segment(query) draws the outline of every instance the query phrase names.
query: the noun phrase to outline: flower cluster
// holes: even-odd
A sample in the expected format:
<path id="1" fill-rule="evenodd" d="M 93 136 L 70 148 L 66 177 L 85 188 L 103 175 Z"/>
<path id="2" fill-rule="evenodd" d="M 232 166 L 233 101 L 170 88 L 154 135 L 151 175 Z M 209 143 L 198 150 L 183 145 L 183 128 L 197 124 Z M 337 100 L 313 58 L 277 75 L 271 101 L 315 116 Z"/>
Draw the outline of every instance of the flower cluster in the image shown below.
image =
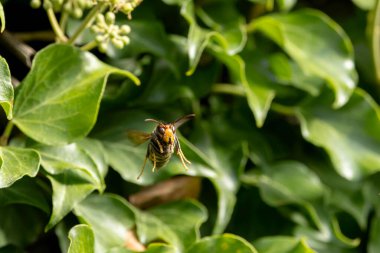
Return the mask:
<path id="1" fill-rule="evenodd" d="M 98 44 L 99 49 L 101 52 L 105 52 L 107 48 L 109 43 L 111 43 L 117 48 L 122 48 L 130 42 L 128 35 L 131 30 L 128 25 L 124 25 L 118 26 L 120 25 L 115 24 L 115 14 L 112 12 L 107 12 L 106 15 L 100 14 L 96 17 L 96 23 L 91 27 L 92 31 L 96 33 L 96 40 Z"/>
<path id="2" fill-rule="evenodd" d="M 120 11 L 129 16 L 130 16 L 131 12 L 140 4 L 142 0 L 109 0 L 106 2 L 109 2 L 112 11 Z"/>
<path id="3" fill-rule="evenodd" d="M 52 8 L 54 11 L 59 12 L 64 11 L 70 14 L 74 17 L 79 18 L 81 18 L 84 10 L 90 8 L 96 4 L 96 0 L 31 0 L 31 6 L 35 8 L 39 8 L 42 5 L 44 9 L 48 9 Z"/>

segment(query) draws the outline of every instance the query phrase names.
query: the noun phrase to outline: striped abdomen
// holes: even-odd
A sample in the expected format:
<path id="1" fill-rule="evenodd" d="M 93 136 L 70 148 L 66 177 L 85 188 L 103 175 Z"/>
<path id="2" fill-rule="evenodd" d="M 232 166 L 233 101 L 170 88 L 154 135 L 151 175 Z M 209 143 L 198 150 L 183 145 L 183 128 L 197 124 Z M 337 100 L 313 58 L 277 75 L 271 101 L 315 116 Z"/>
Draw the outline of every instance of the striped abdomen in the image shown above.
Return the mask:
<path id="1" fill-rule="evenodd" d="M 157 141 L 153 139 L 152 138 L 148 145 L 147 155 L 149 159 L 153 164 L 155 163 L 156 164 L 156 168 L 158 169 L 166 165 L 169 161 L 174 151 L 176 142 L 172 144 L 166 145 L 162 145 L 161 143 L 162 151 L 164 152 L 161 152 L 160 147 L 157 143 Z"/>

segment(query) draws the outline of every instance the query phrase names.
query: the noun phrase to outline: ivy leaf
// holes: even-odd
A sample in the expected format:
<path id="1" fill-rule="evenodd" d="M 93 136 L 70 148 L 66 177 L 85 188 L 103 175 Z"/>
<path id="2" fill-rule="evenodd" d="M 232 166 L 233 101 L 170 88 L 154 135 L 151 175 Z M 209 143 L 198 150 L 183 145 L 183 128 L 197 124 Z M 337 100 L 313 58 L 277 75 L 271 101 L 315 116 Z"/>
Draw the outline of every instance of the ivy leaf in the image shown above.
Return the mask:
<path id="1" fill-rule="evenodd" d="M 40 210 L 28 205 L 9 205 L 0 207 L 0 217 L 2 217 L 0 220 L 0 248 L 6 245 L 13 245 L 18 246 L 23 248 L 29 245 L 34 242 L 40 237 L 43 232 L 43 227 L 46 222 L 46 215 Z"/>
<path id="2" fill-rule="evenodd" d="M 94 242 L 95 244 L 94 234 L 90 226 L 83 224 L 82 224 L 74 226 L 69 233 L 70 245 L 68 251 L 68 253 L 93 253 L 94 251 Z"/>
<path id="3" fill-rule="evenodd" d="M 129 78 L 137 84 L 139 84 L 139 80 L 129 72 L 112 67 L 103 63 L 93 55 L 70 46 L 57 44 L 53 44 L 43 49 L 36 54 L 31 70 L 20 86 L 21 87 L 17 95 L 14 110 L 14 122 L 21 131 L 30 137 L 42 143 L 53 145 L 67 143 L 86 136 L 92 128 L 96 121 L 99 105 L 108 76 L 113 73 L 123 75 Z"/>
<path id="4" fill-rule="evenodd" d="M 324 84 L 323 80 L 315 76 L 308 75 L 302 71 L 299 65 L 298 65 L 287 57 L 284 53 L 277 53 L 270 56 L 269 60 L 270 68 L 273 72 L 277 82 L 283 85 L 289 85 L 304 91 L 308 93 L 313 96 L 319 95 Z"/>
<path id="5" fill-rule="evenodd" d="M 41 145 L 36 148 L 41 152 L 42 160 L 42 165 L 49 174 L 47 176 L 51 182 L 53 190 L 53 211 L 49 223 L 46 228 L 48 230 L 59 222 L 67 213 L 71 211 L 74 206 L 95 190 L 103 191 L 105 187 L 104 181 L 104 177 L 107 170 L 107 164 L 105 160 L 103 148 L 98 141 L 85 139 L 79 142 L 63 146 L 45 146 Z"/>
<path id="6" fill-rule="evenodd" d="M 26 175 L 32 177 L 36 176 L 39 169 L 40 163 L 40 157 L 39 153 L 32 149 L 21 148 L 11 147 L 0 147 L 0 157 L 1 161 L 0 174 L 0 188 L 8 187 L 21 178 Z"/>
<path id="7" fill-rule="evenodd" d="M 273 81 L 267 78 L 262 72 L 262 68 L 257 60 L 258 55 L 254 52 L 243 52 L 244 59 L 238 55 L 230 56 L 216 47 L 212 47 L 212 53 L 227 66 L 233 82 L 243 86 L 247 97 L 248 103 L 255 117 L 257 126 L 260 127 L 264 124 L 265 119 L 270 107 L 271 103 L 275 96 L 275 91 L 273 88 Z"/>
<path id="8" fill-rule="evenodd" d="M 380 126 L 379 113 L 378 105 L 372 99 L 368 94 L 361 90 L 357 89 L 353 94 L 351 98 L 346 105 L 338 110 L 331 109 L 329 103 L 331 99 L 328 94 L 324 94 L 305 105 L 299 108 L 297 115 L 301 122 L 302 132 L 303 137 L 315 145 L 324 148 L 329 155 L 332 162 L 335 168 L 340 175 L 350 180 L 356 180 L 380 170 L 380 156 L 378 152 L 380 149 L 380 136 L 377 130 Z"/>
<path id="9" fill-rule="evenodd" d="M 299 10 L 291 13 L 268 15 L 258 19 L 249 24 L 249 30 L 257 30 L 262 32 L 278 44 L 293 59 L 294 59 L 305 73 L 314 75 L 325 80 L 335 92 L 335 96 L 334 107 L 341 107 L 347 102 L 355 87 L 357 82 L 357 74 L 354 67 L 353 54 L 353 49 L 349 39 L 340 26 L 323 13 L 315 10 Z"/>
<path id="10" fill-rule="evenodd" d="M 165 244 L 159 243 L 150 243 L 148 247 L 144 252 L 145 253 L 175 253 L 177 252 L 174 247 L 169 246 Z M 109 253 L 137 253 L 142 251 L 136 251 L 128 249 L 125 248 L 125 247 L 122 247 L 118 248 L 114 248 L 106 252 Z"/>
<path id="11" fill-rule="evenodd" d="M 16 181 L 14 184 L 9 187 L 0 190 L 0 206 L 3 206 L 15 204 L 26 204 L 40 209 L 46 213 L 50 213 L 50 204 L 48 198 L 45 193 L 43 188 L 38 184 L 37 180 L 26 177 L 21 180 Z"/>
<path id="12" fill-rule="evenodd" d="M 131 230 L 135 223 L 135 216 L 129 204 L 122 198 L 116 195 L 109 194 L 97 195 L 94 194 L 88 197 L 77 205 L 75 207 L 74 212 L 81 220 L 92 228 L 95 236 L 95 252 L 102 253 L 112 248 L 124 246 Z"/>
<path id="13" fill-rule="evenodd" d="M 256 249 L 244 239 L 238 236 L 230 234 L 225 234 L 221 235 L 203 238 L 191 246 L 185 253 L 202 253 L 213 252 L 228 253 L 232 252 L 249 253 L 257 253 Z"/>
<path id="14" fill-rule="evenodd" d="M 257 240 L 254 244 L 260 253 L 277 253 L 275 252 L 282 253 L 316 253 L 307 243 L 304 239 L 282 236 L 275 236 L 271 237 L 265 237 Z"/>
<path id="15" fill-rule="evenodd" d="M 378 212 L 375 217 L 372 219 L 370 227 L 370 233 L 368 246 L 367 251 L 368 249 L 368 253 L 376 253 L 378 250 L 380 246 L 380 243 L 378 239 L 380 235 L 380 220 Z"/>
<path id="16" fill-rule="evenodd" d="M 146 213 L 142 213 L 140 212 L 136 213 L 137 231 L 139 237 L 142 242 L 149 242 L 157 239 L 161 239 L 166 241 L 182 251 L 200 238 L 200 225 L 207 219 L 207 213 L 204 207 L 197 202 L 193 201 L 178 201 L 158 206 L 150 210 Z"/>
<path id="17" fill-rule="evenodd" d="M 255 183 L 257 182 L 264 200 L 272 205 L 277 206 L 293 203 L 304 203 L 307 201 L 312 201 L 322 197 L 324 193 L 323 186 L 319 178 L 316 174 L 303 164 L 296 161 L 286 161 L 263 168 L 264 172 L 262 175 L 255 176 L 251 173 L 247 173 L 242 180 L 247 183 Z"/>
<path id="18" fill-rule="evenodd" d="M 195 242 L 200 239 L 200 227 L 202 223 L 206 221 L 207 217 L 207 210 L 201 205 L 197 202 L 188 200 L 186 201 L 182 201 L 172 202 L 167 204 L 161 205 L 149 210 L 149 213 L 153 215 L 162 221 L 173 230 L 180 239 L 185 248 L 186 248 Z"/>
<path id="19" fill-rule="evenodd" d="M 196 20 L 195 9 L 193 1 L 190 0 L 182 1 L 177 0 L 173 1 L 166 0 L 166 4 L 176 4 L 181 6 L 181 14 L 190 25 L 188 35 L 188 45 L 189 69 L 186 74 L 189 75 L 193 74 L 203 52 L 206 47 L 214 42 L 215 42 L 227 53 L 232 55 L 237 53 L 242 50 L 245 44 L 247 37 L 244 26 L 245 25 L 244 20 L 237 12 L 232 2 L 226 1 L 211 5 L 209 5 L 208 10 L 199 9 L 198 14 L 211 29 L 205 29 L 199 26 Z M 214 8 L 227 10 L 229 14 L 222 17 L 213 11 Z"/>
<path id="20" fill-rule="evenodd" d="M 6 114 L 8 120 L 11 120 L 13 116 L 12 113 L 13 106 L 14 92 L 13 87 L 11 81 L 11 76 L 9 68 L 7 63 L 5 59 L 1 57 L 0 58 L 0 103 L 4 110 Z M 1 15 L 2 10 L 2 6 L 0 2 L 0 20 L 2 20 Z"/>

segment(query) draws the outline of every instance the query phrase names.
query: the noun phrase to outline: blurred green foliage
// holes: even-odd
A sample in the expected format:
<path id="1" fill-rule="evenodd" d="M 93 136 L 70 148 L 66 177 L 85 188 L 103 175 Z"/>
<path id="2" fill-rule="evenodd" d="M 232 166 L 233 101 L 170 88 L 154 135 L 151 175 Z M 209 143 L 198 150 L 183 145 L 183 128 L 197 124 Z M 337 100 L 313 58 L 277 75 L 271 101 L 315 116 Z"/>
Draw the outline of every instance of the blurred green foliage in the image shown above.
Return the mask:
<path id="1" fill-rule="evenodd" d="M 0 104 L 4 110 L 2 117 L 3 133 L 0 140 L 0 252 L 131 252 L 168 253 L 177 252 L 304 253 L 309 252 L 350 253 L 361 252 L 376 253 L 380 251 L 380 112 L 378 103 L 380 82 L 380 2 L 362 0 L 350 1 L 212 0 L 114 1 L 58 0 L 30 1 L 2 1 L 0 12 L 1 29 L 35 47 L 36 52 L 26 74 L 17 68 L 18 54 L 6 54 L 8 43 L 0 43 Z M 169 164 L 154 174 L 148 168 L 141 178 L 136 179 L 145 158 L 147 143 L 137 146 L 128 138 L 128 130 L 152 132 L 154 124 L 144 121 L 147 117 L 169 122 L 188 113 L 196 113 L 196 118 L 182 127 L 178 135 L 183 153 L 192 162 L 187 172 L 175 154 Z M 39 20 L 33 30 L 26 24 L 20 30 L 12 12 Z M 52 27 L 53 40 L 48 41 L 35 30 L 45 29 L 47 23 Z M 91 27 L 97 19 L 106 24 L 101 39 Z M 14 88 L 12 78 L 20 79 L 21 83 Z M 6 42 L 9 36 L 1 36 L 0 41 Z"/>

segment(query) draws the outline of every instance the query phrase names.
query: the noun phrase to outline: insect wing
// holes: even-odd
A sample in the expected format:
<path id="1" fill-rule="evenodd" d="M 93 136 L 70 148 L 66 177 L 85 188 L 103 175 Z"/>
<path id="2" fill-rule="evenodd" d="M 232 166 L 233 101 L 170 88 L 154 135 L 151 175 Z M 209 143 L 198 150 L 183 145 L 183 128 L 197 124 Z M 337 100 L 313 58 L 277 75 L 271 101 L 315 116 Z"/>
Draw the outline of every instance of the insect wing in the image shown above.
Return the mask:
<path id="1" fill-rule="evenodd" d="M 141 131 L 131 130 L 127 132 L 128 137 L 134 144 L 139 145 L 147 141 L 151 138 L 151 135 L 152 134 Z"/>
<path id="2" fill-rule="evenodd" d="M 185 116 L 184 116 L 176 120 L 175 120 L 173 124 L 175 128 L 177 128 L 181 126 L 183 124 L 189 120 L 194 118 L 195 116 L 195 114 L 190 114 Z"/>

